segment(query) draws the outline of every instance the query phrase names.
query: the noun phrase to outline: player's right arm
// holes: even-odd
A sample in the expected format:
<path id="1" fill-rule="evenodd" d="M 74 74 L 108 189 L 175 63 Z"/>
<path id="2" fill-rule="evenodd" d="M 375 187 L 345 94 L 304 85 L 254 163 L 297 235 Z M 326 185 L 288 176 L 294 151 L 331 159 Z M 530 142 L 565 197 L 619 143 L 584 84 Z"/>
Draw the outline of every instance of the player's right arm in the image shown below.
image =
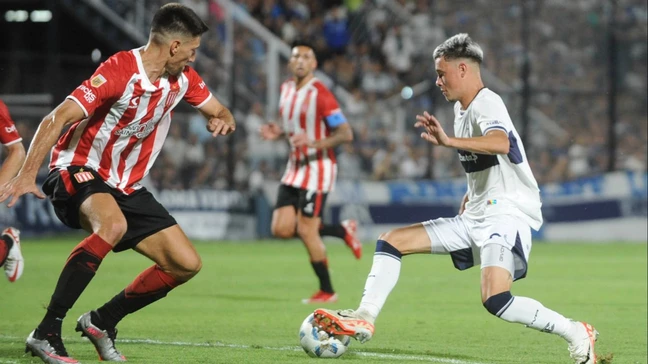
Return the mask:
<path id="1" fill-rule="evenodd" d="M 36 177 L 39 169 L 43 161 L 57 141 L 64 127 L 69 124 L 80 120 L 85 117 L 84 110 L 75 102 L 69 99 L 68 98 L 43 119 L 36 132 L 29 149 L 24 163 L 19 171 L 17 176 L 1 187 L 2 191 L 0 195 L 0 203 L 9 199 L 8 207 L 12 207 L 17 201 L 19 197 L 27 193 L 31 193 L 42 199 L 46 197 L 36 185 Z"/>

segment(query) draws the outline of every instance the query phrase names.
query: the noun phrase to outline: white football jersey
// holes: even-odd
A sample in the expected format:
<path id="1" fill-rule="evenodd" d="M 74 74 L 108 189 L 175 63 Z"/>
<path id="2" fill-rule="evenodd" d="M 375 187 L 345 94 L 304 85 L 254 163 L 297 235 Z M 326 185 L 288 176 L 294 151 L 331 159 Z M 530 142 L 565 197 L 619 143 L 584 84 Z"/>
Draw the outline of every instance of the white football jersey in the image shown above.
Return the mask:
<path id="1" fill-rule="evenodd" d="M 466 110 L 462 110 L 459 101 L 455 105 L 454 110 L 455 114 L 454 127 L 455 136 L 461 138 L 480 137 L 493 130 L 501 130 L 507 134 L 510 142 L 510 149 L 508 155 L 491 155 L 474 153 L 463 150 L 458 150 L 460 161 L 466 173 L 468 185 L 468 201 L 464 214 L 467 218 L 478 219 L 501 214 L 509 214 L 518 216 L 527 222 L 533 229 L 538 230 L 542 224 L 541 203 L 538 185 L 531 171 L 521 139 L 514 126 L 503 101 L 500 96 L 487 88 L 482 88 Z"/>

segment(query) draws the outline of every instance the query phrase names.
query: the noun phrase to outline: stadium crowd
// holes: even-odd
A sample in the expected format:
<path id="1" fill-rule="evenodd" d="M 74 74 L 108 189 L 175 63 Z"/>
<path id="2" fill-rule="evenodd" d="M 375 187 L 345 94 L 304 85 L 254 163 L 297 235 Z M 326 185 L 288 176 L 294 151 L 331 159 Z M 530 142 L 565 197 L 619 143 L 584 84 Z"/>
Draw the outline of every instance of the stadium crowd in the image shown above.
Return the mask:
<path id="1" fill-rule="evenodd" d="M 324 6 L 325 2 L 314 0 L 235 0 L 239 7 L 288 44 L 297 38 L 309 40 L 316 48 L 320 70 L 328 76 L 330 85 L 347 90 L 350 96 L 338 99 L 355 132 L 355 141 L 339 149 L 339 178 L 380 180 L 428 178 L 443 179 L 461 177 L 463 173 L 454 153 L 444 148 L 432 148 L 418 137 L 420 131 L 413 128 L 414 116 L 423 110 L 431 111 L 449 128 L 453 122 L 452 108 L 434 88 L 435 75 L 431 54 L 437 44 L 456 32 L 468 32 L 485 49 L 484 69 L 496 79 L 506 88 L 492 87 L 504 97 L 514 122 L 520 121 L 521 70 L 524 59 L 520 1 L 416 0 L 346 0 L 335 6 Z M 608 91 L 610 77 L 607 66 L 608 2 L 604 0 L 554 1 L 530 1 L 529 46 L 530 78 L 532 93 L 531 106 L 547 118 L 532 118 L 527 146 L 528 157 L 540 183 L 566 180 L 605 172 L 608 164 Z M 287 155 L 287 144 L 262 141 L 257 131 L 265 121 L 267 44 L 248 29 L 234 22 L 234 79 L 240 90 L 235 110 L 239 128 L 232 144 L 223 138 L 212 139 L 204 129 L 204 119 L 196 113 L 177 113 L 162 155 L 151 172 L 152 183 L 162 188 L 227 187 L 229 171 L 225 159 L 234 155 L 236 189 L 256 188 L 265 179 L 279 179 Z M 616 84 L 618 88 L 616 137 L 617 141 L 616 170 L 646 170 L 647 140 L 646 81 L 647 77 L 646 4 L 641 0 L 620 0 L 615 20 L 618 43 Z M 179 0 L 195 10 L 212 28 L 204 37 L 196 67 L 212 90 L 220 97 L 227 94 L 230 81 L 223 52 L 226 36 L 225 9 L 212 0 Z M 130 9 L 120 0 L 104 0 L 128 19 Z M 427 79 L 431 86 L 411 95 L 405 86 L 413 86 Z M 170 1 L 148 0 L 146 5 L 153 9 Z M 33 132 L 23 124 L 21 133 L 27 141 Z M 281 81 L 288 77 L 282 66 Z"/>

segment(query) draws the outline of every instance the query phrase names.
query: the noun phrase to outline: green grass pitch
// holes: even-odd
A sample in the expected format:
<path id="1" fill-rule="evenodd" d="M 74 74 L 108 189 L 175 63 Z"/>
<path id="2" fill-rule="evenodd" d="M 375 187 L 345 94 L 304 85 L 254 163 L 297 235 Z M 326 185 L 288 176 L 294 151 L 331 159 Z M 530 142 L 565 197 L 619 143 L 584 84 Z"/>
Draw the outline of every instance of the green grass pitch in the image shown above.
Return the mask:
<path id="1" fill-rule="evenodd" d="M 305 363 L 320 360 L 308 358 L 298 346 L 297 330 L 302 320 L 316 307 L 301 304 L 301 299 L 310 295 L 317 286 L 304 247 L 297 241 L 258 241 L 242 243 L 196 243 L 203 260 L 203 269 L 192 281 L 176 289 L 166 298 L 128 317 L 120 323 L 117 346 L 132 363 Z M 339 359 L 344 362 L 383 363 L 423 362 L 464 364 L 571 363 L 565 342 L 558 337 L 504 322 L 489 315 L 480 302 L 478 269 L 461 272 L 455 271 L 448 256 L 419 255 L 404 258 L 400 279 L 378 319 L 374 339 L 364 346 L 353 340 L 348 353 Z M 593 323 L 601 334 L 597 348 L 598 353 L 614 353 L 614 364 L 647 363 L 647 244 L 550 244 L 536 243 L 531 254 L 529 277 L 514 284 L 513 294 L 529 296 L 568 316 Z M 24 339 L 42 317 L 63 263 L 80 238 L 72 237 L 23 242 L 26 265 L 24 277 L 13 285 L 0 278 L 0 363 L 37 363 L 36 358 L 24 355 Z M 152 264 L 147 259 L 131 251 L 107 256 L 93 281 L 68 315 L 63 326 L 63 335 L 69 353 L 83 363 L 97 363 L 97 356 L 91 344 L 74 333 L 75 320 L 81 314 L 102 304 L 122 289 L 141 271 Z M 333 283 L 340 297 L 339 303 L 327 307 L 356 308 L 372 261 L 373 244 L 366 244 L 363 259 L 358 262 L 340 242 L 327 242 Z"/>

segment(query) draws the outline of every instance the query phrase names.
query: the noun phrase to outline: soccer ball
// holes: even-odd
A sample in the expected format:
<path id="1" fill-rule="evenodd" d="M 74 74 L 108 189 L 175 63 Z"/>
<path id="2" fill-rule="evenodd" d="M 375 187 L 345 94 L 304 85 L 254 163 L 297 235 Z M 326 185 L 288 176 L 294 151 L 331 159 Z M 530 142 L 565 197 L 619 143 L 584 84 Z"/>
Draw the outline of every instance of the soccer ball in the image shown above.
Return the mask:
<path id="1" fill-rule="evenodd" d="M 321 330 L 319 326 L 314 321 L 314 315 L 310 314 L 303 322 L 300 327 L 299 333 L 300 343 L 305 352 L 311 357 L 330 358 L 335 358 L 339 357 L 345 353 L 351 340 L 350 336 L 344 335 L 333 335 Z"/>

